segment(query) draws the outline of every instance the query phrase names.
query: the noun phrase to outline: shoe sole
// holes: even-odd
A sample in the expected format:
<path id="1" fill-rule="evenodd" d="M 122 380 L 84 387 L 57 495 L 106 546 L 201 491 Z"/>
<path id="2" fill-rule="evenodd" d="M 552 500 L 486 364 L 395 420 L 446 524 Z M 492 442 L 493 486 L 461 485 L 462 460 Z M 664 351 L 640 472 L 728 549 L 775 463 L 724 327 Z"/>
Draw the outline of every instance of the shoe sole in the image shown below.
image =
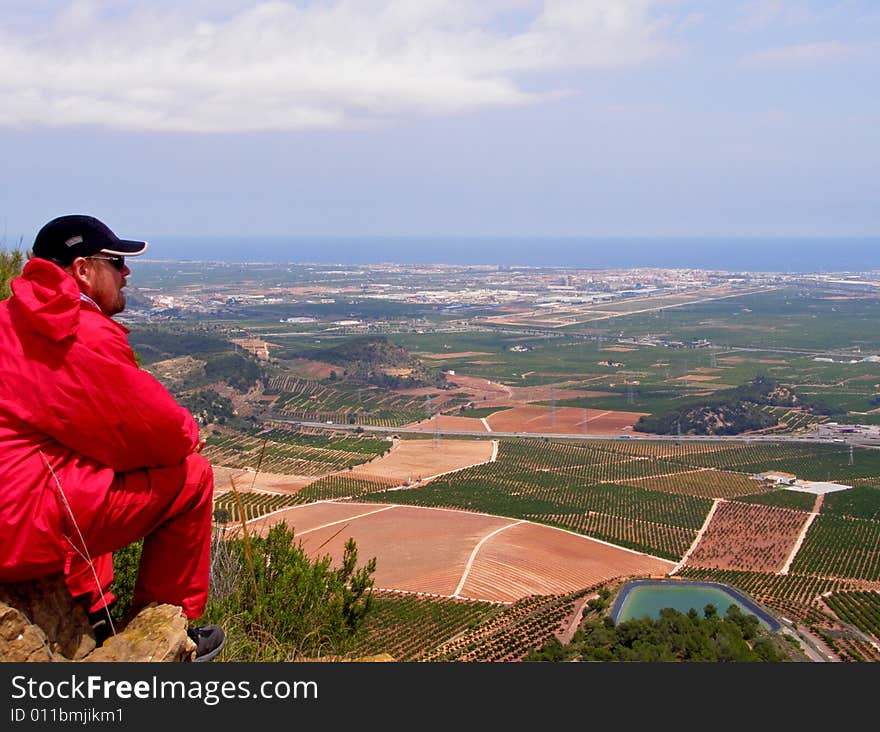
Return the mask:
<path id="1" fill-rule="evenodd" d="M 207 653 L 201 656 L 197 656 L 197 657 L 193 659 L 193 662 L 210 662 L 218 655 L 225 645 L 225 637 L 219 646 Z"/>

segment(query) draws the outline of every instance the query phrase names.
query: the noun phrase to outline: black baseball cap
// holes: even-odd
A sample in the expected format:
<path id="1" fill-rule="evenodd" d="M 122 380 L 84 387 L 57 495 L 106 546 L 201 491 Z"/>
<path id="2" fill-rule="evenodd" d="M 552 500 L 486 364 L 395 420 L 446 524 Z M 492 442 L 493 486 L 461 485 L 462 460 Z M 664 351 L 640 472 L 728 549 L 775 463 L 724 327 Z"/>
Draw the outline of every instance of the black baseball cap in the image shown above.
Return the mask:
<path id="1" fill-rule="evenodd" d="M 148 246 L 147 242 L 134 240 L 120 239 L 111 229 L 98 219 L 87 215 L 66 215 L 51 220 L 41 228 L 36 237 L 32 250 L 35 257 L 51 260 L 65 267 L 78 257 L 88 257 L 100 253 L 123 256 L 136 256 L 142 254 Z"/>

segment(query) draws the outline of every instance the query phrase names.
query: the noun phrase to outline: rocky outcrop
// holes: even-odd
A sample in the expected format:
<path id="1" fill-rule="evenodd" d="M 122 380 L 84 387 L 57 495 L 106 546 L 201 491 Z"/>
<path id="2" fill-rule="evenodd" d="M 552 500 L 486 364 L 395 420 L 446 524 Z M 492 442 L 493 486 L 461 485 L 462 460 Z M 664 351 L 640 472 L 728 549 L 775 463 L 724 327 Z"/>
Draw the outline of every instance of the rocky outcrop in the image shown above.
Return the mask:
<path id="1" fill-rule="evenodd" d="M 151 662 L 171 662 L 190 661 L 195 651 L 195 645 L 186 632 L 188 622 L 180 607 L 166 604 L 159 605 L 151 604 L 141 610 L 121 631 L 107 639 L 102 645 L 87 656 L 85 660 L 92 662 L 142 661 Z"/>
<path id="2" fill-rule="evenodd" d="M 110 661 L 116 662 L 189 661 L 194 657 L 195 645 L 187 635 L 187 620 L 179 606 L 152 604 L 144 608 L 98 648 L 85 610 L 69 594 L 61 574 L 24 582 L 0 585 L 0 662 L 87 662 Z"/>
<path id="3" fill-rule="evenodd" d="M 61 575 L 56 575 L 25 582 L 0 585 L 0 659 L 7 661 L 29 662 L 34 661 L 81 661 L 95 649 L 96 644 L 85 610 L 73 601 Z"/>

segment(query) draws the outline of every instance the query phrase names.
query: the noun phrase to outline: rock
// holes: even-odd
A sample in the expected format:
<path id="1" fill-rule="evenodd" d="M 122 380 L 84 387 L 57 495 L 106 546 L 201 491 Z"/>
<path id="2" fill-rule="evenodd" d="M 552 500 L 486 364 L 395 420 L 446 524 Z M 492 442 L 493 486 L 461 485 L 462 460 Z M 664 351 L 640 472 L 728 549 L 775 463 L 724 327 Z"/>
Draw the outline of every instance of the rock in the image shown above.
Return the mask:
<path id="1" fill-rule="evenodd" d="M 25 582 L 0 584 L 0 662 L 105 662 L 192 661 L 196 646 L 186 633 L 188 621 L 179 606 L 154 603 L 143 608 L 124 626 L 98 648 L 85 609 L 72 599 L 61 573 Z"/>
<path id="2" fill-rule="evenodd" d="M 88 655 L 87 660 L 91 662 L 120 662 L 124 661 L 169 662 L 191 661 L 197 648 L 187 634 L 188 621 L 179 606 L 152 603 L 144 608 L 125 626 L 124 630 L 109 638 L 98 648 Z"/>
<path id="3" fill-rule="evenodd" d="M 20 583 L 0 584 L 0 660 L 21 662 L 82 661 L 95 647 L 95 640 L 85 610 L 72 600 L 62 574 L 58 574 Z"/>

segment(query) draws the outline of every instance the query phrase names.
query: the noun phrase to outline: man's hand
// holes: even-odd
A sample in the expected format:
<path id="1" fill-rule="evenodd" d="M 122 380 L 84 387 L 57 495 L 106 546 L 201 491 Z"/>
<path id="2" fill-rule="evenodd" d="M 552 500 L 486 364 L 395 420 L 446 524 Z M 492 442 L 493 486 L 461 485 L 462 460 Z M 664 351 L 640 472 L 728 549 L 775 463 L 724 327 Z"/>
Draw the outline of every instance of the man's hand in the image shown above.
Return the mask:
<path id="1" fill-rule="evenodd" d="M 197 453 L 201 453 L 206 443 L 206 439 L 204 438 L 199 440 L 193 451 L 193 452 Z"/>

